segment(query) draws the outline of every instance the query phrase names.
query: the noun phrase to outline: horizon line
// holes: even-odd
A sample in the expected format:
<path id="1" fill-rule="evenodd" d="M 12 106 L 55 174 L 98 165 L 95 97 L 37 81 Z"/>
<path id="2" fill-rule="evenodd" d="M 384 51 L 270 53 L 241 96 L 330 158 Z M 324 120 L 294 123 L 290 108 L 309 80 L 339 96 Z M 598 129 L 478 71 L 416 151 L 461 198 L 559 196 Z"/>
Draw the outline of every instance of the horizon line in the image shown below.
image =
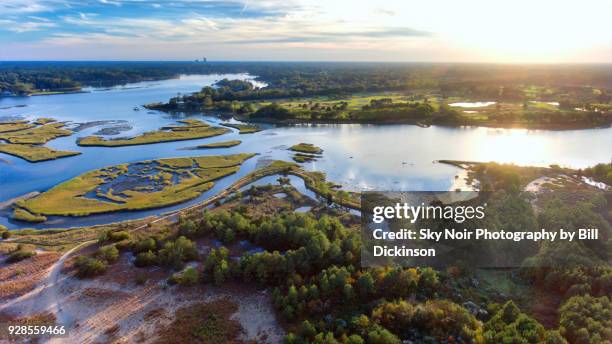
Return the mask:
<path id="1" fill-rule="evenodd" d="M 107 62 L 111 63 L 122 62 L 124 63 L 129 62 L 172 63 L 199 63 L 203 64 L 210 63 L 337 63 L 341 64 L 343 63 L 386 64 L 453 64 L 462 65 L 477 64 L 500 65 L 612 65 L 612 62 L 602 61 L 578 62 L 516 62 L 502 61 L 498 62 L 484 61 L 378 61 L 370 60 L 366 61 L 356 60 L 230 60 L 208 60 L 204 62 L 200 60 L 145 60 L 131 59 L 123 60 L 91 59 L 43 60 L 4 60 L 0 59 L 0 64 L 5 63 L 34 63 L 83 62 Z"/>

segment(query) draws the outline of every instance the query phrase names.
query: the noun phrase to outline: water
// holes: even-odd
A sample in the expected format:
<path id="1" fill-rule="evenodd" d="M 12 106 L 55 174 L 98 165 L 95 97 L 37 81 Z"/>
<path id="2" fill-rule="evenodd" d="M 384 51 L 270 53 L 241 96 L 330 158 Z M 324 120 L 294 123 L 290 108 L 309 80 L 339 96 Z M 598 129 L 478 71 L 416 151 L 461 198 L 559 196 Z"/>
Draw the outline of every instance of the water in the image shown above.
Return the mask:
<path id="1" fill-rule="evenodd" d="M 473 108 L 486 107 L 495 104 L 496 102 L 491 101 L 489 102 L 462 102 L 450 103 L 449 106 L 461 107 L 468 108 Z"/>
<path id="2" fill-rule="evenodd" d="M 34 191 L 43 191 L 86 171 L 120 163 L 179 156 L 214 155 L 251 152 L 260 154 L 246 162 L 237 174 L 219 180 L 214 188 L 197 199 L 175 206 L 144 211 L 103 214 L 82 218 L 51 217 L 47 223 L 38 225 L 11 222 L 8 218 L 8 211 L 0 212 L 0 223 L 11 228 L 31 227 L 40 228 L 99 224 L 128 219 L 133 219 L 181 208 L 198 202 L 219 192 L 269 159 L 281 159 L 290 161 L 292 154 L 286 148 L 300 142 L 312 143 L 324 149 L 323 158 L 302 165 L 307 169 L 326 172 L 329 180 L 340 184 L 348 190 L 449 190 L 458 171 L 455 167 L 434 162 L 440 159 L 510 162 L 522 165 L 546 166 L 550 164 L 580 168 L 611 160 L 612 128 L 601 129 L 558 131 L 545 131 L 516 129 L 431 127 L 425 128 L 409 125 L 301 125 L 280 127 L 269 125 L 264 126 L 265 130 L 254 134 L 240 135 L 234 130 L 228 134 L 211 138 L 148 145 L 113 148 L 76 146 L 76 139 L 93 134 L 105 126 L 90 127 L 70 136 L 54 140 L 47 144 L 57 149 L 81 151 L 83 155 L 33 164 L 12 156 L 0 154 L 0 180 L 0 202 Z M 0 98 L 0 117 L 20 116 L 30 119 L 46 116 L 76 123 L 108 120 L 125 121 L 133 128 L 110 137 L 130 136 L 171 124 L 186 117 L 145 110 L 135 111 L 134 107 L 152 102 L 165 101 L 178 93 L 191 93 L 222 78 L 253 79 L 248 74 L 232 75 L 188 76 L 171 80 L 139 83 L 86 93 L 20 98 Z M 201 144 L 228 140 L 242 140 L 243 144 L 229 148 L 209 150 L 186 150 L 180 149 Z M 216 123 L 223 122 L 212 114 L 198 114 L 189 117 Z"/>

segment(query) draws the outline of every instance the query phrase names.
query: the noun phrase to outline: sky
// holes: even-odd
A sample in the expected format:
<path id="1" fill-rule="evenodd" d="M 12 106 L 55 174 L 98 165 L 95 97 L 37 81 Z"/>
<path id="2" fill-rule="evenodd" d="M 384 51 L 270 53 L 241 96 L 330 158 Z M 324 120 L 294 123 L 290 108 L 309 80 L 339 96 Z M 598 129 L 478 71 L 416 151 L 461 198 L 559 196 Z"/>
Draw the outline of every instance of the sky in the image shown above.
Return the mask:
<path id="1" fill-rule="evenodd" d="M 192 60 L 206 57 L 210 60 L 276 61 L 387 61 L 527 63 L 573 63 L 612 62 L 612 0 L 445 0 L 213 0 L 0 0 L 0 60 Z"/>

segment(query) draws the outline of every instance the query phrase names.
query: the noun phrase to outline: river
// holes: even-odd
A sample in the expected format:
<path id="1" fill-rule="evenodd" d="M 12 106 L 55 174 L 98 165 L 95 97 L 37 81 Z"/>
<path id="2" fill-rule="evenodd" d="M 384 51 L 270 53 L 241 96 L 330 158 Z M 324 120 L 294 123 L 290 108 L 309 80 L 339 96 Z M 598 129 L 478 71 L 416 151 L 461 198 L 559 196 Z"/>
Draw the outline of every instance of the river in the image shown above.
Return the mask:
<path id="1" fill-rule="evenodd" d="M 147 145 L 113 148 L 76 146 L 76 139 L 93 134 L 102 128 L 116 126 L 116 123 L 86 128 L 72 135 L 51 141 L 48 146 L 58 149 L 81 151 L 82 155 L 45 162 L 33 163 L 0 153 L 0 203 L 33 191 L 43 191 L 86 171 L 115 164 L 167 157 L 226 154 L 252 152 L 260 154 L 245 163 L 238 173 L 218 181 L 215 187 L 197 199 L 176 206 L 146 211 L 113 213 L 80 218 L 51 217 L 45 224 L 33 225 L 10 221 L 8 210 L 0 212 L 0 223 L 11 228 L 31 227 L 38 228 L 89 225 L 137 218 L 184 207 L 195 203 L 216 193 L 256 168 L 260 162 L 270 159 L 290 160 L 289 146 L 301 142 L 312 143 L 324 149 L 323 158 L 303 165 L 306 169 L 326 172 L 329 180 L 340 184 L 350 190 L 449 190 L 458 171 L 455 167 L 434 162 L 440 159 L 510 162 L 522 165 L 546 166 L 550 164 L 579 168 L 611 160 L 612 128 L 558 131 L 482 128 L 453 128 L 434 126 L 426 128 L 410 125 L 362 125 L 352 124 L 324 125 L 264 126 L 265 130 L 254 134 L 239 135 L 235 130 L 228 134 L 212 138 Z M 169 80 L 144 82 L 104 89 L 90 89 L 85 93 L 26 97 L 0 98 L 0 118 L 16 117 L 31 119 L 45 116 L 76 123 L 113 120 L 122 122 L 123 129 L 131 128 L 111 137 L 131 136 L 174 123 L 185 116 L 133 108 L 147 103 L 165 101 L 179 93 L 191 93 L 222 78 L 254 79 L 246 74 L 230 75 L 191 75 Z M 242 140 L 243 144 L 229 148 L 209 150 L 185 150 L 181 148 L 207 143 L 235 139 Z M 214 123 L 222 122 L 213 114 L 196 114 L 188 117 L 202 119 Z"/>

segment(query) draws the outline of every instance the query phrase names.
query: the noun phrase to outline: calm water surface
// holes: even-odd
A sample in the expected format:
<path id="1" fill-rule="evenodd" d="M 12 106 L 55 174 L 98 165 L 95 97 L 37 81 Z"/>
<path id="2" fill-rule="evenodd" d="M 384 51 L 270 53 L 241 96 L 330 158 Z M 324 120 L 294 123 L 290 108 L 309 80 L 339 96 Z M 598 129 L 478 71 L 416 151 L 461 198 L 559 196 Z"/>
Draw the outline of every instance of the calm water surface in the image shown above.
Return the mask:
<path id="1" fill-rule="evenodd" d="M 44 191 L 85 171 L 115 164 L 167 157 L 226 154 L 252 152 L 260 154 L 245 163 L 238 173 L 218 181 L 215 187 L 197 199 L 176 206 L 147 211 L 115 213 L 79 218 L 51 217 L 47 223 L 34 226 L 9 220 L 7 210 L 0 212 L 0 223 L 11 228 L 30 227 L 40 228 L 97 224 L 141 217 L 184 207 L 215 194 L 269 159 L 290 160 L 289 146 L 301 142 L 313 143 L 324 149 L 323 159 L 304 164 L 305 169 L 325 171 L 329 179 L 351 190 L 448 190 L 458 169 L 433 162 L 439 159 L 510 162 L 522 165 L 541 165 L 555 164 L 579 168 L 611 160 L 612 128 L 602 129 L 559 131 L 540 131 L 516 129 L 421 127 L 409 125 L 331 125 L 265 126 L 265 130 L 254 134 L 240 135 L 235 131 L 226 135 L 205 139 L 116 148 L 78 147 L 75 142 L 77 138 L 87 136 L 111 124 L 86 128 L 71 136 L 54 140 L 47 144 L 57 149 L 81 151 L 82 155 L 34 164 L 0 153 L 0 202 L 34 191 Z M 112 120 L 124 121 L 133 128 L 110 137 L 130 136 L 171 124 L 184 117 L 143 109 L 135 112 L 134 107 L 151 102 L 164 101 L 178 93 L 191 93 L 222 78 L 253 79 L 248 74 L 231 75 L 185 76 L 178 79 L 140 83 L 106 89 L 92 89 L 87 93 L 19 98 L 0 98 L 0 118 L 19 116 L 28 119 L 46 116 L 76 123 Z M 225 149 L 203 150 L 187 150 L 181 149 L 201 144 L 234 139 L 243 140 L 241 145 Z M 222 121 L 211 113 L 188 116 L 215 123 Z"/>

